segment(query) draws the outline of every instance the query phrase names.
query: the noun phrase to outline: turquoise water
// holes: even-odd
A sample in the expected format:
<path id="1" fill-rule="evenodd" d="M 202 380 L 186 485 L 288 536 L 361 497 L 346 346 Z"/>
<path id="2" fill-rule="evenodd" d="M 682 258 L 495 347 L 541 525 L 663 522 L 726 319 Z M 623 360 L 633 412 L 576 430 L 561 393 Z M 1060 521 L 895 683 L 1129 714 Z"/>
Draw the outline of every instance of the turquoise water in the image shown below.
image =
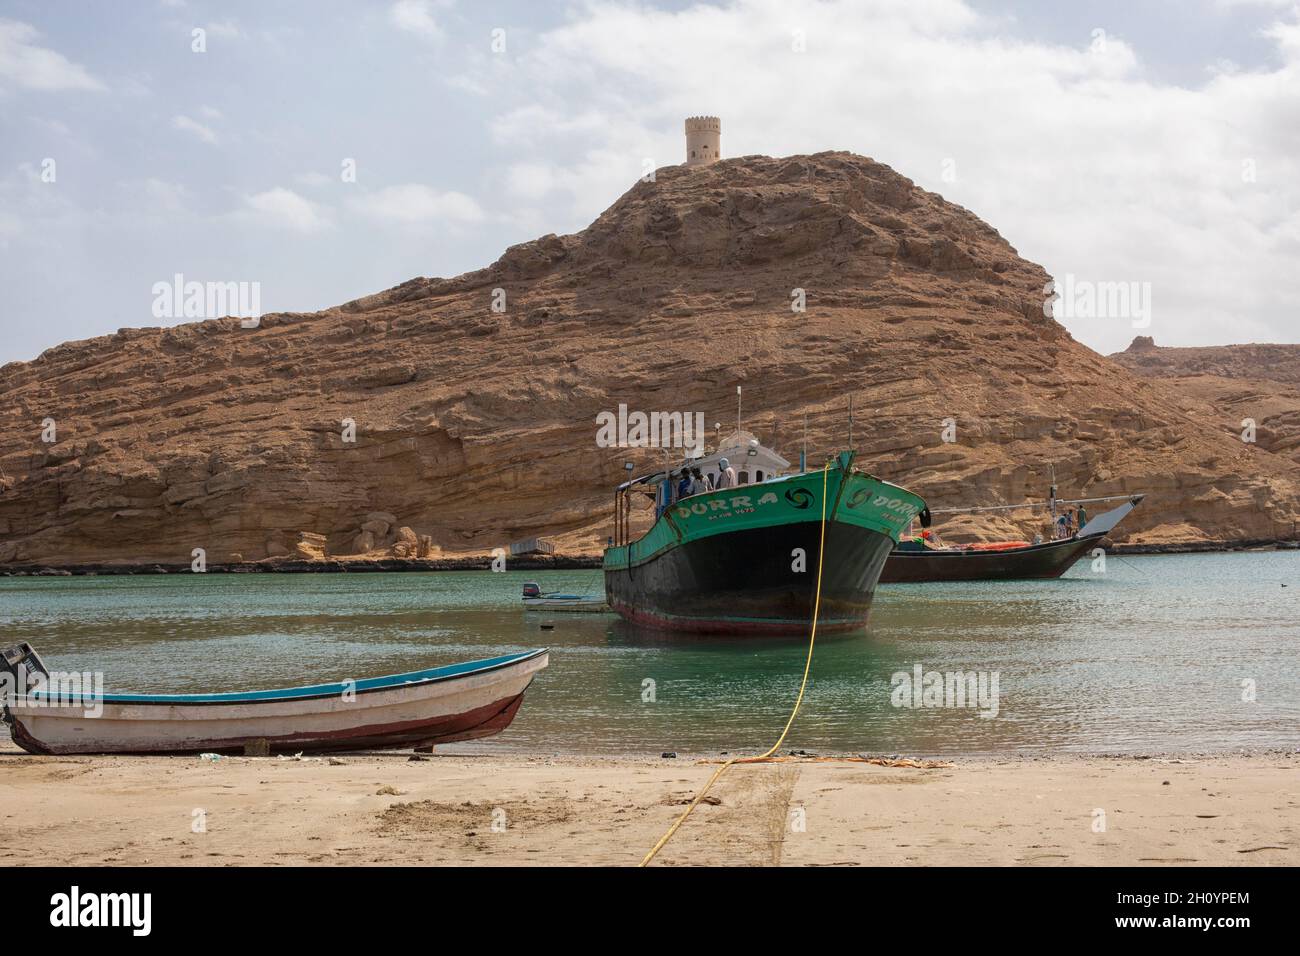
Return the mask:
<path id="1" fill-rule="evenodd" d="M 551 665 L 535 682 L 514 725 L 500 737 L 463 746 L 477 750 L 638 754 L 764 750 L 778 735 L 797 690 L 806 651 L 805 639 L 683 639 L 633 627 L 614 616 L 524 612 L 518 604 L 523 580 L 538 580 L 546 590 L 600 591 L 598 571 L 493 574 L 487 571 L 431 574 L 217 575 L 0 579 L 0 633 L 4 642 L 31 641 L 52 668 L 104 671 L 106 691 L 155 692 L 251 689 L 374 676 L 543 646 L 552 648 Z M 811 751 L 936 755 L 1077 752 L 1193 752 L 1300 746 L 1300 552 L 1109 558 L 1101 574 L 1085 559 L 1059 582 L 881 586 L 869 628 L 857 634 L 818 638 L 809 693 L 787 744 Z M 928 671 L 998 674 L 998 713 L 991 719 L 968 707 L 894 707 L 892 676 L 918 665 Z M 1242 699 L 1251 680 L 1255 700 Z"/>

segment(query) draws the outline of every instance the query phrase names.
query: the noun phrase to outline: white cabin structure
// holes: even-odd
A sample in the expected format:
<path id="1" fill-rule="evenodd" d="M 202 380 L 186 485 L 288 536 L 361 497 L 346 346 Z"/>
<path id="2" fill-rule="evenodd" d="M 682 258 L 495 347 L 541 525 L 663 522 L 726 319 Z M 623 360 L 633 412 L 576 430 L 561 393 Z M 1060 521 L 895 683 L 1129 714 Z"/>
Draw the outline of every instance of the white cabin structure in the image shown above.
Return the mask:
<path id="1" fill-rule="evenodd" d="M 736 474 L 738 485 L 759 483 L 788 473 L 791 463 L 773 450 L 761 444 L 751 432 L 739 430 L 721 439 L 717 450 L 710 454 L 686 462 L 687 467 L 699 469 L 702 474 L 716 474 L 719 469 L 718 462 L 725 457 Z"/>

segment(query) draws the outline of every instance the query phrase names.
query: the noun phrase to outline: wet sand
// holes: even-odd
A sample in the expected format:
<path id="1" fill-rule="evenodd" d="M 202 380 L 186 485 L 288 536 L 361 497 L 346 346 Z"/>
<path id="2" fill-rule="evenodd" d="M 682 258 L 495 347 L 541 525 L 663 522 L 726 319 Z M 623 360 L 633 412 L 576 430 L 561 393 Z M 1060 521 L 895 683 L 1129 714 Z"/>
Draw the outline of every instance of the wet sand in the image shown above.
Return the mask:
<path id="1" fill-rule="evenodd" d="M 18 754 L 7 741 L 0 753 L 0 857 L 5 865 L 291 865 L 295 864 L 636 865 L 717 766 L 701 760 L 436 754 L 416 761 L 409 752 L 299 759 L 236 757 L 209 764 L 196 757 L 35 757 Z M 1122 758 L 1086 757 L 965 761 L 944 768 L 916 769 L 802 760 L 730 768 L 695 812 L 656 860 L 656 865 L 1300 865 L 1300 756 L 1282 753 L 1251 756 Z"/>

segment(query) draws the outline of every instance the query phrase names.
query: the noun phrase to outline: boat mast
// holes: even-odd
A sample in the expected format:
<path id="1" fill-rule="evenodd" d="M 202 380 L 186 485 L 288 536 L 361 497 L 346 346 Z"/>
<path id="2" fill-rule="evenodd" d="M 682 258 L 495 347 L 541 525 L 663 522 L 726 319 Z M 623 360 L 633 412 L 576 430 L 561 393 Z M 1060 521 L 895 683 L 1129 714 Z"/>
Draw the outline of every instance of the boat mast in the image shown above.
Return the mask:
<path id="1" fill-rule="evenodd" d="M 737 433 L 739 434 L 741 430 L 741 404 L 742 386 L 737 385 L 736 389 L 737 397 Z"/>

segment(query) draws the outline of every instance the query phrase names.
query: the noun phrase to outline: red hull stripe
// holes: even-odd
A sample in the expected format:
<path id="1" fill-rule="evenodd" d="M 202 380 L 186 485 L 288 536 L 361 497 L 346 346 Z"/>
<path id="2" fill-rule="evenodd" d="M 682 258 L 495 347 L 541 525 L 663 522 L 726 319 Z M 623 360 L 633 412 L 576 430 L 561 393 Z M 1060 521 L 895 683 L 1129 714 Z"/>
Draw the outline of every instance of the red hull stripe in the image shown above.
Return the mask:
<path id="1" fill-rule="evenodd" d="M 715 619 L 666 616 L 642 609 L 635 609 L 625 604 L 613 602 L 610 606 L 626 619 L 636 623 L 667 630 L 703 634 L 762 635 L 791 635 L 806 634 L 811 626 L 811 621 L 797 620 L 776 621 Z M 818 633 L 839 633 L 866 627 L 867 616 L 855 619 L 841 620 L 818 619 Z"/>

